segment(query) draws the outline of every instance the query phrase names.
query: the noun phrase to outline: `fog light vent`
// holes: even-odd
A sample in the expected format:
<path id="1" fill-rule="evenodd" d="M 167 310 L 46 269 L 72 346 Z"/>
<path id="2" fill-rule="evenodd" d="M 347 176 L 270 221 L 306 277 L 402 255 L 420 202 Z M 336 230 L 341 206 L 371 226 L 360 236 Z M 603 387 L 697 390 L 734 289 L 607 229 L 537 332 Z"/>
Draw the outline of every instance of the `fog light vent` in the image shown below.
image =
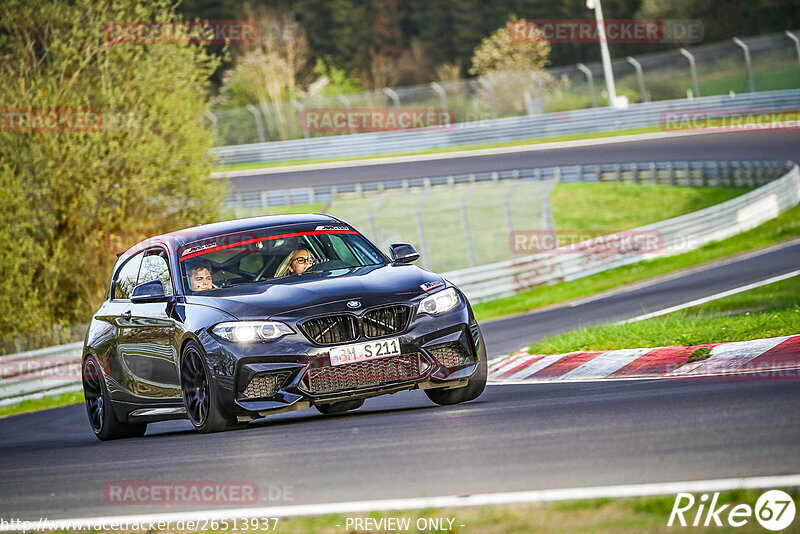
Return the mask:
<path id="1" fill-rule="evenodd" d="M 257 373 L 251 380 L 240 397 L 252 399 L 268 397 L 272 397 L 284 383 L 289 374 L 287 373 Z"/>
<path id="2" fill-rule="evenodd" d="M 451 368 L 466 365 L 474 362 L 474 358 L 464 350 L 463 346 L 459 343 L 449 343 L 447 344 L 439 345 L 429 349 L 430 353 L 437 362 L 442 366 Z"/>

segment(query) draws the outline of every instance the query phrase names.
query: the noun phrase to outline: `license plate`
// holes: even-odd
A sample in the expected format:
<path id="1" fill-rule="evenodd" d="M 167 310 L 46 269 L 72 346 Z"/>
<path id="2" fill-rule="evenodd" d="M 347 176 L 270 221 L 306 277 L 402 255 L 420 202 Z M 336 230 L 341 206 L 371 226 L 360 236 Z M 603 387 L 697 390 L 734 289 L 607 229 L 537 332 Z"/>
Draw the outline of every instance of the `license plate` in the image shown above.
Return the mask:
<path id="1" fill-rule="evenodd" d="M 362 343 L 352 344 L 331 348 L 329 353 L 330 357 L 331 365 L 340 365 L 362 361 L 376 359 L 391 356 L 401 355 L 399 342 L 399 338 L 392 338 Z"/>

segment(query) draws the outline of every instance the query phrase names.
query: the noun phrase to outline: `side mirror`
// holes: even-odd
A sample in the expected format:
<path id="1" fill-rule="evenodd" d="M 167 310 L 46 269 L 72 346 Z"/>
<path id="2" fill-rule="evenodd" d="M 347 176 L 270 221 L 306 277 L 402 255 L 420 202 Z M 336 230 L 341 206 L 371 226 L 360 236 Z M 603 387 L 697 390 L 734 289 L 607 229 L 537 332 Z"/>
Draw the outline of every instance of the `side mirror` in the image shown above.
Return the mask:
<path id="1" fill-rule="evenodd" d="M 130 300 L 134 303 L 161 302 L 165 302 L 174 300 L 174 297 L 165 295 L 163 284 L 157 279 L 137 285 L 134 289 Z"/>
<path id="2" fill-rule="evenodd" d="M 391 244 L 389 248 L 393 262 L 402 263 L 410 263 L 416 261 L 420 256 L 412 244 L 398 243 L 396 244 Z"/>

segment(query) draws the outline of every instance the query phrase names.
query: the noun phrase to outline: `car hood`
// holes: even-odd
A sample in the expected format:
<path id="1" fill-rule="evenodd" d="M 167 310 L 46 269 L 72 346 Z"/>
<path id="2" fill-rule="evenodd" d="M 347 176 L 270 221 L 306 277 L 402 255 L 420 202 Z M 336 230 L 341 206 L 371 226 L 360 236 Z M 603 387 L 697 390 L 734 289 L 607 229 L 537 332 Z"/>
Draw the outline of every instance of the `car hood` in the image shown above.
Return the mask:
<path id="1" fill-rule="evenodd" d="M 381 304 L 401 301 L 425 293 L 424 284 L 444 283 L 443 277 L 409 264 L 389 264 L 306 274 L 289 278 L 280 282 L 270 281 L 266 286 L 253 284 L 216 290 L 212 294 L 187 296 L 187 303 L 211 306 L 222 310 L 240 319 L 266 318 L 277 315 L 284 316 L 292 312 L 302 315 L 321 312 L 320 307 L 330 305 L 335 309 L 346 310 L 342 303 L 351 300 L 359 300 L 362 309 Z"/>

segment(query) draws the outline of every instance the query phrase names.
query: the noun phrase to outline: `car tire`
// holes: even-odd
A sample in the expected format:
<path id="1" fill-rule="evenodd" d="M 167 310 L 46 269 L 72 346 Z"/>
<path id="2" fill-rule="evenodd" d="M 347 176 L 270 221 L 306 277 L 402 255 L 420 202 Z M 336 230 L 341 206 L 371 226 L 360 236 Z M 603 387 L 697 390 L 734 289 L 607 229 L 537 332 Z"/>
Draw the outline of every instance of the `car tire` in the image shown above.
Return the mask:
<path id="1" fill-rule="evenodd" d="M 94 356 L 88 356 L 84 361 L 82 367 L 82 380 L 86 407 L 90 425 L 96 437 L 102 441 L 143 436 L 147 428 L 147 423 L 138 423 L 134 424 L 121 422 L 117 417 L 112 406 L 104 375 L 98 362 Z"/>
<path id="2" fill-rule="evenodd" d="M 347 411 L 354 410 L 360 407 L 365 403 L 364 399 L 356 399 L 358 400 L 344 401 L 332 403 L 316 404 L 315 407 L 319 412 L 325 415 L 343 413 Z"/>
<path id="3" fill-rule="evenodd" d="M 488 374 L 488 369 L 487 360 L 485 354 L 481 350 L 478 368 L 474 374 L 469 378 L 466 386 L 460 388 L 450 389 L 427 389 L 425 392 L 429 399 L 435 403 L 441 405 L 451 405 L 466 402 L 474 399 L 481 395 L 485 388 Z"/>
<path id="4" fill-rule="evenodd" d="M 219 404 L 217 393 L 217 383 L 211 379 L 211 374 L 202 348 L 195 341 L 189 341 L 184 347 L 181 358 L 181 391 L 188 419 L 199 433 L 209 433 L 225 431 L 246 426 L 246 423 L 241 423 L 223 411 Z"/>

